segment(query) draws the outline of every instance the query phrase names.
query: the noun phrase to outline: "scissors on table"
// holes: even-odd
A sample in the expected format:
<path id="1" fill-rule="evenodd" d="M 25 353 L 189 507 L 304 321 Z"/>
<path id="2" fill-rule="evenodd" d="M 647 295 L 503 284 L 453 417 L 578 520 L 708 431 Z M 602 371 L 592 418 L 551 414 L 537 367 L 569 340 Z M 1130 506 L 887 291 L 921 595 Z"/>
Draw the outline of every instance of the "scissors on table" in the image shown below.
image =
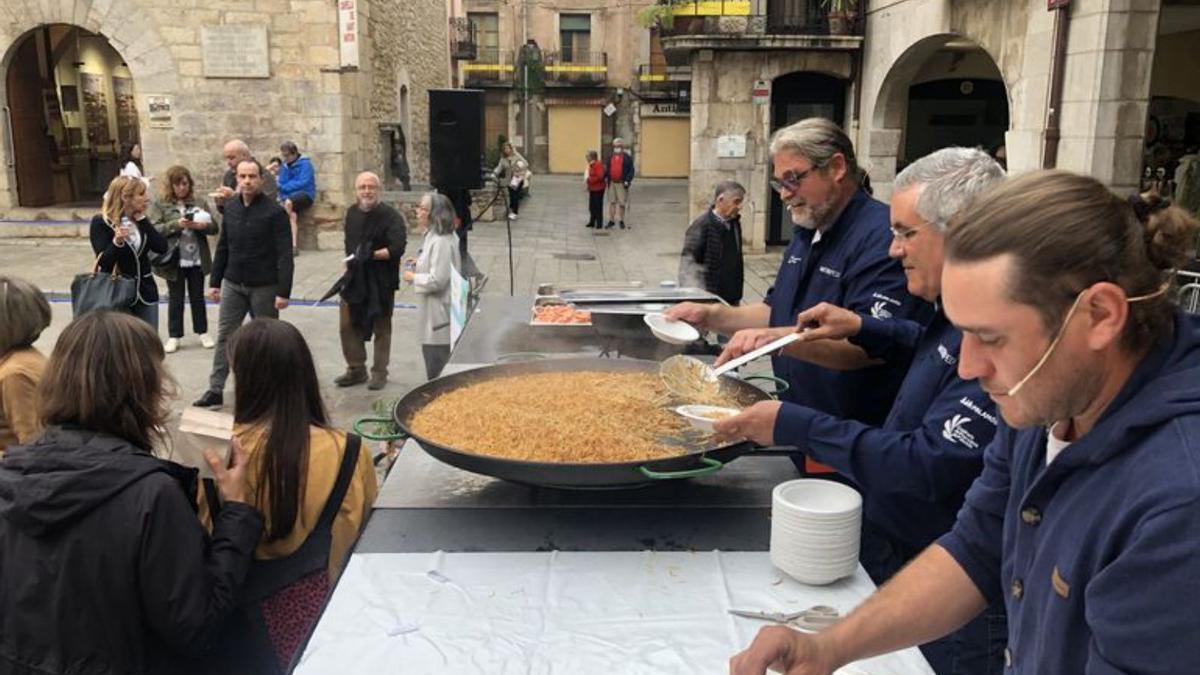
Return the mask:
<path id="1" fill-rule="evenodd" d="M 840 615 L 837 609 L 829 606 L 821 605 L 816 605 L 807 609 L 794 612 L 777 612 L 731 609 L 728 614 L 741 617 L 767 621 L 782 624 L 805 631 L 818 632 L 831 626 L 839 620 Z"/>

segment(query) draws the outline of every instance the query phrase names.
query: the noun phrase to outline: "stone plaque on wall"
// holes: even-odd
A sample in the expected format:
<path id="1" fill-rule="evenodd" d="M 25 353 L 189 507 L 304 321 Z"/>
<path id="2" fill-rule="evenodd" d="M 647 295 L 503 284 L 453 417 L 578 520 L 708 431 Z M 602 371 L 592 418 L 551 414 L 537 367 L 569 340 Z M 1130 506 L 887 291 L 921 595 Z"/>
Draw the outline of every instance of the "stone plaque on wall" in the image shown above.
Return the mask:
<path id="1" fill-rule="evenodd" d="M 202 27 L 203 74 L 207 78 L 270 78 L 269 48 L 268 35 L 266 26 L 219 25 Z"/>

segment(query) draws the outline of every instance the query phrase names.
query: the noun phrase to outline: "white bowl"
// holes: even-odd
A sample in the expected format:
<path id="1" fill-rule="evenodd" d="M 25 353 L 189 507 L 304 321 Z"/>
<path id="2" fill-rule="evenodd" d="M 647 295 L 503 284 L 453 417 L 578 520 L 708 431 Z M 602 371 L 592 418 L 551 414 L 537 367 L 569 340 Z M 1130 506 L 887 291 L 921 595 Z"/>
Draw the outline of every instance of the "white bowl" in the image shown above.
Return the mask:
<path id="1" fill-rule="evenodd" d="M 802 583 L 817 585 L 827 584 L 852 574 L 857 568 L 860 542 L 862 499 L 857 491 L 840 483 L 817 479 L 799 479 L 779 484 L 773 491 L 770 558 L 775 566 Z"/>
<path id="2" fill-rule="evenodd" d="M 685 322 L 670 320 L 660 313 L 649 313 L 644 315 L 644 323 L 648 326 L 655 337 L 670 344 L 683 345 L 699 340 L 700 336 L 696 328 Z"/>
<path id="3" fill-rule="evenodd" d="M 837 482 L 818 479 L 798 479 L 778 484 L 773 491 L 773 503 L 785 511 L 796 513 L 806 519 L 818 520 L 841 519 L 856 512 L 861 513 L 862 505 L 862 496 L 852 488 Z"/>
<path id="4" fill-rule="evenodd" d="M 694 428 L 711 433 L 714 429 L 714 423 L 719 419 L 734 415 L 740 412 L 736 409 L 707 405 L 682 405 L 675 408 L 676 413 L 688 419 Z"/>

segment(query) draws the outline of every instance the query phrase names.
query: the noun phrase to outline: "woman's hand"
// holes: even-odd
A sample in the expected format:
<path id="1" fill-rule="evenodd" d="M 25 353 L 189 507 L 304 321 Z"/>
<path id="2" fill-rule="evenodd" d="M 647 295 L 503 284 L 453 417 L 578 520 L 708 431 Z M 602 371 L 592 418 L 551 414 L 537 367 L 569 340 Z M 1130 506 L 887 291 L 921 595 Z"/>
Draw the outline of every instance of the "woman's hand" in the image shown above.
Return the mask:
<path id="1" fill-rule="evenodd" d="M 414 271 L 408 270 L 403 271 L 403 281 L 410 283 L 414 281 L 415 275 Z"/>
<path id="2" fill-rule="evenodd" d="M 223 467 L 219 456 L 211 449 L 204 450 L 204 457 L 214 475 L 221 496 L 227 502 L 247 502 L 246 470 L 249 460 L 248 456 L 235 436 L 231 442 L 231 451 L 227 466 Z"/>
<path id="3" fill-rule="evenodd" d="M 113 243 L 117 246 L 124 246 L 128 238 L 130 231 L 129 226 L 123 221 L 115 226 L 114 229 Z"/>

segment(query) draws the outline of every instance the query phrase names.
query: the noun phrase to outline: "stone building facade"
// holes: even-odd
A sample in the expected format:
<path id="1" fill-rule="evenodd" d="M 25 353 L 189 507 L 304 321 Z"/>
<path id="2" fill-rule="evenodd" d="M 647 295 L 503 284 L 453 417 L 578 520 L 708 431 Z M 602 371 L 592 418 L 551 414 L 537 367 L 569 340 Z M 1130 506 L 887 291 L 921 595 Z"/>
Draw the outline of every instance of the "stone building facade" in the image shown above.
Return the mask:
<path id="1" fill-rule="evenodd" d="M 69 36 L 55 43 L 62 30 L 38 34 L 38 49 L 67 69 L 80 37 L 103 39 L 119 54 L 136 90 L 137 134 L 142 146 L 146 173 L 154 176 L 176 162 L 191 168 L 201 189 L 215 188 L 223 172 L 220 147 L 230 138 L 244 138 L 260 161 L 277 154 L 280 142 L 291 139 L 313 160 L 318 175 L 317 217 L 334 221 L 353 199 L 353 177 L 361 169 L 391 175 L 387 128 L 403 127 L 413 181 L 426 181 L 428 174 L 426 90 L 451 86 L 446 3 L 387 0 L 349 0 L 349 4 L 318 0 L 7 0 L 0 4 L 0 72 L 16 67 L 19 46 L 47 26 L 65 26 Z M 212 76 L 205 65 L 223 61 L 211 41 L 205 47 L 204 36 L 228 27 L 266 29 L 265 64 L 258 50 L 245 50 L 243 68 L 260 71 L 253 77 Z M 0 170 L 0 210 L 20 206 L 12 137 L 6 137 L 0 148 L 0 158 L 8 168 Z M 64 104 L 42 61 L 41 66 L 48 109 Z M 149 101 L 170 101 L 167 120 L 151 121 Z M 358 66 L 348 63 L 340 45 L 346 33 L 357 46 Z M 5 78 L 0 77 L 0 100 L 10 101 Z M 97 152 L 112 152 L 113 145 L 89 150 L 94 161 Z"/>
<path id="2" fill-rule="evenodd" d="M 766 144 L 771 132 L 792 116 L 827 114 L 848 131 L 877 196 L 887 200 L 896 171 L 924 153 L 948 144 L 979 145 L 1005 159 L 1011 172 L 1030 170 L 1047 164 L 1095 176 L 1120 192 L 1146 186 L 1145 169 L 1170 175 L 1179 155 L 1200 144 L 1200 85 L 1192 74 L 1200 45 L 1200 6 L 1178 0 L 1071 0 L 1065 12 L 1066 40 L 1056 159 L 1046 161 L 1055 19 L 1045 0 L 863 0 L 857 36 L 835 37 L 818 21 L 813 31 L 772 31 L 771 18 L 776 6 L 796 6 L 795 1 L 753 0 L 749 19 L 725 15 L 691 26 L 664 41 L 668 54 L 686 54 L 692 73 L 692 99 L 690 211 L 694 216 L 707 207 L 714 181 L 734 177 L 749 189 L 743 222 L 748 250 L 760 250 L 786 233 L 772 207 L 777 200 L 767 185 L 769 166 Z M 721 139 L 744 138 L 744 151 L 721 156 Z"/>
<path id="3" fill-rule="evenodd" d="M 680 72 L 666 67 L 656 33 L 638 20 L 638 15 L 652 0 L 623 3 L 597 3 L 590 0 L 568 0 L 504 2 L 497 0 L 464 0 L 458 17 L 474 24 L 474 48 L 463 54 L 457 66 L 459 86 L 485 90 L 485 138 L 491 147 L 501 135 L 512 140 L 538 173 L 582 173 L 585 151 L 594 150 L 607 157 L 613 137 L 621 137 L 634 153 L 638 170 L 643 176 L 682 177 L 688 174 L 689 133 L 688 110 L 680 95 L 688 79 L 686 67 Z M 536 56 L 528 88 L 525 79 L 525 45 L 532 43 Z"/>
<path id="4" fill-rule="evenodd" d="M 1053 47 L 1054 15 L 1042 0 L 990 0 L 968 3 L 905 0 L 893 3 L 874 3 L 868 14 L 859 141 L 861 154 L 880 193 L 888 195 L 905 129 L 912 75 L 937 52 L 956 42 L 972 41 L 994 61 L 1007 92 L 1011 123 L 1003 141 L 1010 172 L 1041 168 L 1046 150 L 1047 110 L 1050 105 L 1051 61 Z M 1070 5 L 1060 115 L 1060 134 L 1055 167 L 1095 176 L 1119 191 L 1137 187 L 1150 97 L 1150 81 L 1159 24 L 1160 0 L 1074 0 Z"/>

